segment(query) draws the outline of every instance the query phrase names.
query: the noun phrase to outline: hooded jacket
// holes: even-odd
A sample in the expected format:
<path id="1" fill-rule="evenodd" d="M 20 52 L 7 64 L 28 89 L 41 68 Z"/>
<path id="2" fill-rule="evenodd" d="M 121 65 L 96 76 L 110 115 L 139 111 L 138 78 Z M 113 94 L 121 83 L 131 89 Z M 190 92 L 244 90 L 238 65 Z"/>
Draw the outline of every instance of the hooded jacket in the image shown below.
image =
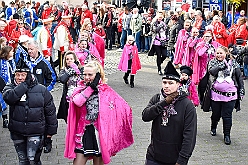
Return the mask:
<path id="1" fill-rule="evenodd" d="M 162 125 L 162 116 L 164 108 L 162 108 L 168 105 L 163 98 L 161 102 L 160 100 L 161 94 L 157 94 L 152 97 L 147 106 L 142 113 L 142 120 L 146 122 L 152 121 L 151 138 L 151 142 L 148 148 L 146 157 L 147 159 L 156 161 L 162 164 L 168 163 L 173 164 L 179 163 L 181 165 L 186 165 L 193 151 L 196 142 L 197 124 L 197 120 L 196 109 L 192 103 L 187 97 L 186 93 L 182 93 L 178 98 L 174 104 L 174 108 L 177 113 L 176 115 L 171 115 L 168 119 L 167 127 Z"/>

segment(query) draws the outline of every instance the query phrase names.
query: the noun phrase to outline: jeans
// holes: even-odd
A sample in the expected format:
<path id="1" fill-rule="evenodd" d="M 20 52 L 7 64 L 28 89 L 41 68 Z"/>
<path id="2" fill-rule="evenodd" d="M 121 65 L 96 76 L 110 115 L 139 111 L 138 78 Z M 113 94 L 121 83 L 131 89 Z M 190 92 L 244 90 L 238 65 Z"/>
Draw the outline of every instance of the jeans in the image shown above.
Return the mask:
<path id="1" fill-rule="evenodd" d="M 244 74 L 245 77 L 248 77 L 248 64 L 244 64 L 243 66 Z"/>
<path id="2" fill-rule="evenodd" d="M 145 36 L 145 50 L 149 51 L 148 50 L 150 49 L 152 38 L 151 36 Z"/>
<path id="3" fill-rule="evenodd" d="M 125 31 L 123 27 L 122 29 L 121 40 L 121 49 L 123 49 L 126 41 L 127 36 L 130 35 L 132 34 L 130 33 L 132 33 L 130 29 L 126 30 Z"/>
<path id="4" fill-rule="evenodd" d="M 141 44 L 140 39 L 141 31 L 140 31 L 136 33 L 133 33 L 133 35 L 135 39 L 135 40 L 138 50 L 139 53 L 141 49 Z"/>
<path id="5" fill-rule="evenodd" d="M 22 136 L 22 135 L 11 132 L 10 134 L 12 139 L 14 143 L 14 146 L 18 155 L 19 163 L 19 165 L 36 165 L 41 164 L 40 158 L 42 151 L 42 145 L 43 143 L 42 136 L 32 136 L 34 137 Z"/>

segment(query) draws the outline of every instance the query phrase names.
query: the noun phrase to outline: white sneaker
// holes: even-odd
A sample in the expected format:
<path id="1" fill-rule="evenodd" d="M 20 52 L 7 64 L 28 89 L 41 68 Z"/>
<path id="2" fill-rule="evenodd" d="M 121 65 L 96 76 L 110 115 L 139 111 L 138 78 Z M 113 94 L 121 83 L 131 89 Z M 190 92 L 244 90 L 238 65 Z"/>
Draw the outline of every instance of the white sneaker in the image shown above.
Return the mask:
<path id="1" fill-rule="evenodd" d="M 120 48 L 116 50 L 118 51 L 116 52 L 122 52 L 124 50 Z"/>

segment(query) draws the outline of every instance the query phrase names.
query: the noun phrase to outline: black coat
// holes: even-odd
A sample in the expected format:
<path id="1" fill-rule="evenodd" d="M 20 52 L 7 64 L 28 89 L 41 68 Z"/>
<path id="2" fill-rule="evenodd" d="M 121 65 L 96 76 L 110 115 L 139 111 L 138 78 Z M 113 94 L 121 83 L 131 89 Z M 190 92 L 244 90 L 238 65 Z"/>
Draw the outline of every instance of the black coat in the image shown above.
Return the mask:
<path id="1" fill-rule="evenodd" d="M 196 110 L 192 102 L 188 99 L 186 94 L 184 92 L 178 99 L 175 103 L 175 109 L 178 113 L 175 115 L 171 115 L 168 122 L 167 126 L 162 126 L 162 115 L 163 109 L 167 104 L 164 99 L 160 102 L 160 94 L 157 94 L 152 97 L 147 106 L 143 111 L 142 116 L 142 120 L 146 122 L 152 121 L 151 139 L 151 143 L 148 148 L 146 157 L 150 160 L 154 160 L 160 162 L 164 164 L 166 163 L 171 164 L 179 163 L 181 165 L 186 165 L 193 151 L 196 142 L 197 124 L 197 117 Z"/>
<path id="2" fill-rule="evenodd" d="M 65 70 L 61 70 L 58 77 L 58 81 L 63 84 L 63 89 L 62 96 L 61 98 L 59 107 L 57 117 L 59 119 L 64 119 L 66 123 L 67 121 L 67 120 L 69 104 L 66 99 L 67 93 L 68 91 L 67 82 L 69 79 L 69 75 Z"/>
<path id="3" fill-rule="evenodd" d="M 37 80 L 34 80 L 28 88 L 26 82 L 20 83 L 19 85 L 11 84 L 6 85 L 3 91 L 3 97 L 6 103 L 10 106 L 9 115 L 9 125 L 8 127 L 10 131 L 25 136 L 33 136 L 42 135 L 45 133 L 49 135 L 53 135 L 57 133 L 57 129 L 58 125 L 56 115 L 56 109 L 53 100 L 52 96 L 45 86 L 38 84 Z M 21 99 L 21 98 L 26 95 L 26 99 Z"/>

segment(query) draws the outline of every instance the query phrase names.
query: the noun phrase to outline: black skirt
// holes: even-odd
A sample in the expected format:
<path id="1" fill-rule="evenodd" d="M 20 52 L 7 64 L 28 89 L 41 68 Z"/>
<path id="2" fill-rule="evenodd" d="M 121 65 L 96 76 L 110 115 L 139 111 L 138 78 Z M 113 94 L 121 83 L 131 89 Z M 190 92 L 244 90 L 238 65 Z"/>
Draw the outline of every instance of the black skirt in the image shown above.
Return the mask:
<path id="1" fill-rule="evenodd" d="M 87 126 L 86 126 L 84 134 L 82 138 L 83 147 L 79 149 L 75 149 L 75 153 L 80 153 L 84 154 L 85 157 L 96 156 L 96 157 L 100 157 L 101 155 L 100 149 L 98 144 L 99 144 L 97 140 L 95 128 L 93 125 L 89 125 Z"/>

